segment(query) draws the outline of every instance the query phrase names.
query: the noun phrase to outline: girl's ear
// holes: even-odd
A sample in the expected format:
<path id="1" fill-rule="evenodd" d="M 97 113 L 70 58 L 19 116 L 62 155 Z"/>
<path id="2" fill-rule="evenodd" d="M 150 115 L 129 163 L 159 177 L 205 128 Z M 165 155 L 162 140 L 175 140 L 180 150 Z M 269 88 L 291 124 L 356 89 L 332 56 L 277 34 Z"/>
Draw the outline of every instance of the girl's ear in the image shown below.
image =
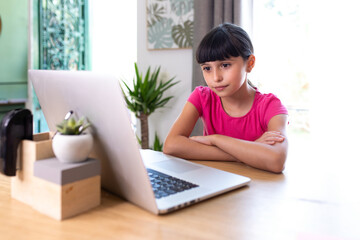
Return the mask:
<path id="1" fill-rule="evenodd" d="M 250 55 L 248 59 L 247 58 L 247 63 L 246 70 L 249 74 L 255 65 L 255 57 L 254 55 Z"/>

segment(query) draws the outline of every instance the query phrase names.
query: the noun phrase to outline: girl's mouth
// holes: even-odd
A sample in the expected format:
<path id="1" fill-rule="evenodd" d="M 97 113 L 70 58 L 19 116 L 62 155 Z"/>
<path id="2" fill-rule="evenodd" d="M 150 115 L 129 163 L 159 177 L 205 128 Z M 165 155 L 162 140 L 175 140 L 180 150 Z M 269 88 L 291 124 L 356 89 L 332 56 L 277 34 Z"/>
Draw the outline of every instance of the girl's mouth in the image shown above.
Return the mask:
<path id="1" fill-rule="evenodd" d="M 216 91 L 222 91 L 227 87 L 225 86 L 217 86 L 219 87 L 214 87 Z"/>

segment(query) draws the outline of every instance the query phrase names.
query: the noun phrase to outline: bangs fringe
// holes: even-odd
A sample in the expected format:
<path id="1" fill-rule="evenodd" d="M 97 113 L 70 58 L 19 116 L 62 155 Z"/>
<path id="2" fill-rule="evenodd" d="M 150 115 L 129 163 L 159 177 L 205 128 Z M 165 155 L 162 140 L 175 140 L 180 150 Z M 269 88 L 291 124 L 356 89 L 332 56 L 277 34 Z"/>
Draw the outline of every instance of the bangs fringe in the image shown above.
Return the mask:
<path id="1" fill-rule="evenodd" d="M 247 59 L 252 53 L 252 49 L 249 49 L 248 44 L 244 44 L 244 39 L 239 39 L 235 36 L 232 35 L 235 33 L 228 33 L 227 29 L 221 28 L 215 28 L 206 35 L 201 42 L 197 50 L 196 55 L 196 59 L 199 64 L 207 62 L 216 61 L 221 61 L 233 57 L 237 57 L 241 56 L 243 59 Z M 251 42 L 250 44 L 252 48 Z"/>
<path id="2" fill-rule="evenodd" d="M 239 52 L 237 50 L 231 43 L 228 36 L 222 31 L 218 31 L 220 32 L 215 33 L 212 38 L 204 39 L 197 50 L 196 59 L 199 64 L 207 62 L 215 61 L 219 60 L 219 61 L 227 59 L 231 57 L 236 57 L 240 56 Z"/>

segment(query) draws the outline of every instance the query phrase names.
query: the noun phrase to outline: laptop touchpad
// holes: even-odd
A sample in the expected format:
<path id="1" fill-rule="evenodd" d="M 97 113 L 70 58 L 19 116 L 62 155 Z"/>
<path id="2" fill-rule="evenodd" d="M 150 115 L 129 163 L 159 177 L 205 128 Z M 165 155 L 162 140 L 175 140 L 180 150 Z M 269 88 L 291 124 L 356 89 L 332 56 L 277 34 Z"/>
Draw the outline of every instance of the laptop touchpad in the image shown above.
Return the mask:
<path id="1" fill-rule="evenodd" d="M 195 165 L 189 164 L 185 162 L 177 161 L 159 161 L 161 162 L 156 162 L 151 165 L 155 165 L 163 169 L 177 173 L 182 173 L 195 170 L 200 168 L 200 167 Z"/>

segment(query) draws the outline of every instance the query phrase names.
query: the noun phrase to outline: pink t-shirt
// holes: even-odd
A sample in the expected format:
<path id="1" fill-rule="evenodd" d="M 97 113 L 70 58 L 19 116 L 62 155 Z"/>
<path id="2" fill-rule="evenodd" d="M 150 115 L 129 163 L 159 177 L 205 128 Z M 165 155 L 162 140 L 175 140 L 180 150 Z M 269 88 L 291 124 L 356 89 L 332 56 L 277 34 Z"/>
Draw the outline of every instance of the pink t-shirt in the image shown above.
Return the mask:
<path id="1" fill-rule="evenodd" d="M 204 135 L 219 134 L 250 141 L 254 141 L 260 137 L 267 129 L 268 123 L 273 116 L 280 114 L 288 114 L 287 109 L 282 104 L 280 100 L 273 94 L 263 94 L 256 90 L 255 98 L 252 107 L 248 113 L 241 117 L 230 117 L 224 110 L 221 103 L 220 97 L 214 93 L 209 87 L 198 86 L 192 93 L 188 99 L 188 101 L 194 105 L 198 111 L 204 125 Z"/>

